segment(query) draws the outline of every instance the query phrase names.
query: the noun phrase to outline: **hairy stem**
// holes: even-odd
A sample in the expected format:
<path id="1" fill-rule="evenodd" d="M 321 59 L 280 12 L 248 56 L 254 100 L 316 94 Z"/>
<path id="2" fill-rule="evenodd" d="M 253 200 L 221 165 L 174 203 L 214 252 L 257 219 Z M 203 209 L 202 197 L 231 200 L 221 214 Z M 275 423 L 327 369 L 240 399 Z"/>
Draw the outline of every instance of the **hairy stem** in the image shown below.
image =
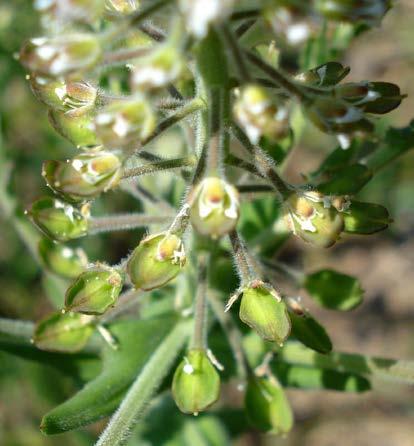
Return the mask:
<path id="1" fill-rule="evenodd" d="M 305 102 L 310 98 L 303 88 L 292 81 L 283 73 L 278 69 L 275 68 L 268 64 L 255 54 L 249 51 L 245 51 L 244 53 L 251 62 L 259 68 L 262 72 L 266 74 L 280 87 L 285 90 L 287 94 L 292 95 L 302 102 L 305 101 Z"/>
<path id="2" fill-rule="evenodd" d="M 223 330 L 227 336 L 228 341 L 234 356 L 236 363 L 238 376 L 244 381 L 246 380 L 249 374 L 249 365 L 242 344 L 242 337 L 237 327 L 229 313 L 225 312 L 224 306 L 218 297 L 212 292 L 208 292 L 208 299 L 212 309 Z"/>
<path id="3" fill-rule="evenodd" d="M 246 83 L 250 81 L 251 77 L 245 60 L 245 56 L 242 51 L 237 40 L 233 34 L 232 30 L 228 26 L 224 25 L 220 28 L 222 38 L 230 52 L 234 62 L 239 74 L 241 80 Z"/>
<path id="4" fill-rule="evenodd" d="M 176 169 L 184 167 L 194 167 L 196 164 L 196 158 L 193 156 L 191 156 L 175 159 L 169 159 L 151 163 L 123 170 L 122 179 L 126 179 L 154 173 L 156 172 Z"/>
<path id="5" fill-rule="evenodd" d="M 178 323 L 156 350 L 130 388 L 118 409 L 111 419 L 95 446 L 119 446 L 125 444 L 131 434 L 134 427 L 138 422 L 149 402 L 159 388 L 164 378 L 169 371 L 171 366 L 188 339 L 191 329 L 191 324 L 188 320 Z"/>
<path id="6" fill-rule="evenodd" d="M 206 343 L 207 305 L 206 297 L 207 291 L 207 264 L 206 257 L 200 254 L 198 262 L 198 270 L 197 291 L 194 304 L 194 329 L 192 341 L 192 348 L 197 349 L 206 349 Z"/>
<path id="7" fill-rule="evenodd" d="M 240 276 L 242 282 L 242 286 L 246 285 L 254 279 L 254 273 L 250 264 L 248 257 L 248 253 L 243 241 L 237 232 L 238 231 L 232 231 L 229 235 L 232 246 L 234 257 L 234 261 Z"/>
<path id="8" fill-rule="evenodd" d="M 136 228 L 148 226 L 154 224 L 164 224 L 171 220 L 172 216 L 155 216 L 138 213 L 133 213 L 129 214 L 124 214 L 101 217 L 95 217 L 90 219 L 88 225 L 88 235 L 106 232 L 125 230 L 131 230 Z"/>
<path id="9" fill-rule="evenodd" d="M 176 111 L 175 113 L 161 121 L 151 135 L 141 142 L 141 146 L 146 145 L 157 137 L 167 129 L 180 121 L 189 115 L 201 109 L 205 106 L 205 102 L 199 98 L 195 98 L 181 108 Z"/>

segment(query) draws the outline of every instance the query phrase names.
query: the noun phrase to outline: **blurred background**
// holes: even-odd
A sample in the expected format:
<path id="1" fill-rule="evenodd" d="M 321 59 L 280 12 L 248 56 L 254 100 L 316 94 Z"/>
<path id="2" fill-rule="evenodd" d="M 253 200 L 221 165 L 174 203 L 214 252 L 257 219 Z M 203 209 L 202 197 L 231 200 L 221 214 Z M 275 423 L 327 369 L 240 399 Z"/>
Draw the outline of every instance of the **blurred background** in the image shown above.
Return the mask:
<path id="1" fill-rule="evenodd" d="M 414 359 L 414 300 L 414 149 L 384 170 L 362 191 L 361 198 L 386 205 L 396 222 L 388 230 L 373 237 L 349 238 L 328 251 L 315 250 L 293 240 L 287 248 L 291 255 L 303 258 L 305 270 L 329 267 L 359 277 L 366 292 L 365 302 L 352 313 L 337 313 L 313 307 L 311 300 L 306 300 L 313 313 L 323 322 L 331 336 L 337 351 L 353 351 L 376 356 Z M 70 153 L 70 146 L 52 130 L 48 122 L 45 108 L 32 96 L 23 71 L 15 57 L 24 39 L 36 35 L 40 25 L 29 0 L 0 1 L 0 184 L 8 183 L 8 194 L 0 193 L 0 317 L 37 320 L 51 310 L 39 269 L 7 215 L 11 200 L 17 200 L 22 210 L 47 190 L 40 173 L 42 160 L 63 158 Z M 347 445 L 368 446 L 412 446 L 414 442 L 414 389 L 374 383 L 374 391 L 358 395 L 324 392 L 288 391 L 298 422 L 289 438 L 261 437 L 253 434 L 239 440 L 236 445 L 337 446 Z M 39 431 L 38 426 L 42 415 L 75 392 L 74 383 L 46 366 L 24 361 L 5 353 L 0 353 L 0 446 L 22 446 L 53 445 L 78 446 L 91 444 L 103 425 L 99 423 L 83 431 L 56 437 L 45 437 Z M 387 118 L 392 125 L 405 127 L 414 116 L 414 1 L 400 0 L 386 17 L 381 28 L 368 32 L 353 44 L 344 61 L 353 68 L 349 80 L 385 80 L 399 84 L 403 92 L 409 95 L 401 107 Z M 313 170 L 331 147 L 319 133 L 306 135 L 288 164 L 287 175 L 291 181 L 300 181 L 300 173 Z M 120 233 L 110 237 L 95 238 L 84 242 L 92 260 L 102 258 L 115 261 L 131 246 L 130 233 Z M 130 203 L 118 200 L 115 207 L 126 210 Z M 105 202 L 102 206 L 115 206 Z"/>

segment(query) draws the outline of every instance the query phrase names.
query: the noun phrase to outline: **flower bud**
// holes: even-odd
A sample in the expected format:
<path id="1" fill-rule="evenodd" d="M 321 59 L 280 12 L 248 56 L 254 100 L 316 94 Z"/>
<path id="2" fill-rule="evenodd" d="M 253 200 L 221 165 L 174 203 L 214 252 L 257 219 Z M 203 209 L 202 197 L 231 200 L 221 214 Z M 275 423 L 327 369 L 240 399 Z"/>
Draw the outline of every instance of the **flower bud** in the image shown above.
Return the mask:
<path id="1" fill-rule="evenodd" d="M 235 1 L 236 0 L 210 0 L 207 2 L 204 0 L 179 0 L 179 6 L 186 19 L 187 30 L 198 38 L 201 39 L 207 35 L 210 24 L 221 22 L 227 18 L 231 14 Z"/>
<path id="2" fill-rule="evenodd" d="M 110 152 L 104 151 L 95 151 L 81 154 L 67 161 L 46 161 L 43 165 L 42 175 L 46 180 L 49 187 L 64 198 L 75 202 L 88 200 L 92 199 L 101 193 L 109 190 L 117 185 L 121 177 L 121 173 L 122 163 L 118 156 Z"/>
<path id="3" fill-rule="evenodd" d="M 325 133 L 344 134 L 352 134 L 356 132 L 371 132 L 373 129 L 373 124 L 365 117 L 363 112 L 358 108 L 353 106 L 342 100 L 328 97 L 318 97 L 313 102 L 306 110 L 308 116 L 315 126 Z"/>
<path id="4" fill-rule="evenodd" d="M 358 22 L 362 22 L 372 26 L 374 25 L 378 25 L 391 6 L 390 0 L 316 0 L 315 7 L 318 12 L 331 20 L 342 21 L 353 23 Z"/>
<path id="5" fill-rule="evenodd" d="M 36 326 L 33 337 L 32 342 L 41 350 L 62 352 L 69 353 L 77 352 L 83 348 L 94 331 L 93 320 L 90 316 L 72 313 L 64 313 L 58 312 L 50 315 L 39 322 Z"/>
<path id="6" fill-rule="evenodd" d="M 190 217 L 191 223 L 200 234 L 212 236 L 212 238 L 218 238 L 230 232 L 236 227 L 239 216 L 239 195 L 236 189 L 225 181 L 216 177 L 207 177 L 198 184 L 192 192 L 189 198 L 191 204 Z"/>
<path id="7" fill-rule="evenodd" d="M 280 139 L 287 135 L 288 128 L 288 114 L 286 109 L 282 107 L 278 109 L 269 96 L 264 88 L 256 85 L 248 85 L 242 89 L 238 98 L 234 106 L 234 114 L 236 119 L 243 128 L 252 143 L 257 144 L 262 136 L 266 136 L 271 139 Z"/>
<path id="8" fill-rule="evenodd" d="M 45 37 L 30 39 L 22 48 L 20 54 L 20 59 L 22 63 L 28 70 L 42 75 L 55 77 L 62 76 L 88 69 L 97 63 L 101 56 L 102 51 L 97 37 L 92 34 L 80 33 L 75 34 L 65 34 L 50 38 Z"/>
<path id="9" fill-rule="evenodd" d="M 185 66 L 182 54 L 178 49 L 170 45 L 166 45 L 154 51 L 154 53 L 147 57 L 140 60 L 132 66 L 132 72 L 131 81 L 134 88 L 140 91 L 148 89 L 160 88 L 178 79 L 181 75 Z"/>
<path id="10" fill-rule="evenodd" d="M 218 399 L 220 390 L 220 378 L 218 373 L 204 350 L 196 349 L 192 349 L 187 354 L 177 368 L 174 375 L 172 387 L 172 391 L 174 399 L 179 409 L 184 413 L 192 414 L 196 415 L 210 406 Z"/>
<path id="11" fill-rule="evenodd" d="M 47 197 L 38 200 L 33 204 L 29 213 L 33 221 L 43 233 L 52 239 L 63 242 L 84 236 L 87 232 L 88 223 L 86 217 L 77 209 L 70 205 L 58 200 Z"/>
<path id="12" fill-rule="evenodd" d="M 62 136 L 67 139 L 78 148 L 83 147 L 94 147 L 100 145 L 100 140 L 98 139 L 94 130 L 93 119 L 93 115 L 89 113 L 79 115 L 79 114 L 71 112 L 63 112 L 55 110 L 49 110 L 49 120 L 54 129 Z"/>
<path id="13" fill-rule="evenodd" d="M 185 264 L 186 260 L 184 249 L 184 245 L 181 239 L 176 235 L 164 232 L 159 234 L 149 236 L 143 239 L 133 253 L 128 263 L 127 270 L 131 281 L 137 289 L 141 289 L 146 291 L 161 287 L 166 284 L 177 276 Z"/>
<path id="14" fill-rule="evenodd" d="M 134 12 L 139 8 L 140 2 L 139 0 L 105 0 L 105 9 L 110 13 L 121 15 L 126 15 L 130 14 Z"/>
<path id="15" fill-rule="evenodd" d="M 55 22 L 59 25 L 71 22 L 92 23 L 100 17 L 104 10 L 102 0 L 35 0 L 34 5 L 35 9 L 39 11 L 43 15 L 42 20 L 42 24 L 46 25 Z"/>
<path id="16" fill-rule="evenodd" d="M 383 114 L 387 113 L 398 107 L 404 97 L 401 93 L 400 88 L 395 84 L 384 82 L 361 82 L 357 83 L 348 83 L 338 85 L 335 89 L 335 94 L 339 97 L 351 103 L 355 106 L 362 109 L 365 113 Z"/>
<path id="17" fill-rule="evenodd" d="M 344 228 L 344 220 L 340 210 L 345 210 L 346 203 L 341 201 L 338 197 L 332 202 L 330 198 L 314 191 L 297 194 L 291 195 L 285 203 L 286 210 L 285 217 L 285 221 L 292 232 L 303 240 L 319 247 L 327 248 L 335 244 Z"/>
<path id="18" fill-rule="evenodd" d="M 266 340 L 282 344 L 289 335 L 291 326 L 286 305 L 276 291 L 268 285 L 260 281 L 255 281 L 246 286 L 242 291 L 242 298 L 240 306 L 239 315 L 241 320 L 255 330 L 260 336 Z"/>
<path id="19" fill-rule="evenodd" d="M 106 267 L 97 267 L 90 270 L 83 272 L 67 290 L 65 297 L 65 310 L 77 312 L 85 314 L 99 315 L 105 313 L 109 307 L 114 306 L 118 298 L 122 288 L 123 281 L 119 272 L 112 268 Z"/>
<path id="20" fill-rule="evenodd" d="M 273 382 L 268 378 L 258 378 L 254 377 L 249 380 L 246 391 L 245 398 L 245 407 L 248 419 L 254 427 L 262 431 L 277 434 L 285 434 L 290 431 L 293 425 L 293 414 L 290 405 L 282 388 L 277 382 Z"/>
<path id="21" fill-rule="evenodd" d="M 56 243 L 46 238 L 42 238 L 39 243 L 38 247 L 40 256 L 43 262 L 48 269 L 54 273 L 62 277 L 72 279 L 77 277 L 87 266 L 88 260 L 85 252 L 80 248 L 73 249 L 64 245 Z"/>
<path id="22" fill-rule="evenodd" d="M 127 100 L 121 100 L 110 104 L 106 107 L 96 116 L 94 124 L 95 129 L 98 136 L 102 141 L 105 147 L 110 148 L 118 148 L 127 146 L 131 144 L 136 144 L 140 141 L 144 140 L 151 134 L 155 127 L 156 123 L 156 118 L 150 105 L 144 98 L 139 97 Z"/>

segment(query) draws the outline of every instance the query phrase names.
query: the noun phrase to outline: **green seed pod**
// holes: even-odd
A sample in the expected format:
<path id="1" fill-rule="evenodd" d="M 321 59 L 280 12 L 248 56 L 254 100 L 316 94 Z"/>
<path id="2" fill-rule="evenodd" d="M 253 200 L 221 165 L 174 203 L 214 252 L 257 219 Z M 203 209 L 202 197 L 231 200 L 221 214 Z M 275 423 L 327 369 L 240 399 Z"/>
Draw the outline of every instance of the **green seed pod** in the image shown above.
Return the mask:
<path id="1" fill-rule="evenodd" d="M 118 156 L 113 153 L 105 151 L 97 151 L 95 152 L 83 153 L 65 162 L 52 160 L 44 162 L 42 173 L 49 187 L 64 198 L 70 201 L 79 202 L 92 199 L 100 194 L 109 190 L 117 185 L 121 177 L 122 163 Z"/>
<path id="2" fill-rule="evenodd" d="M 191 204 L 190 217 L 191 222 L 195 229 L 201 234 L 210 236 L 215 239 L 224 235 L 230 232 L 236 227 L 239 216 L 239 195 L 236 189 L 225 181 L 216 177 L 207 177 L 198 184 L 193 190 L 189 198 Z"/>
<path id="3" fill-rule="evenodd" d="M 137 144 L 150 136 L 154 129 L 156 124 L 156 118 L 150 104 L 142 97 L 136 97 L 132 99 L 113 102 L 100 111 L 96 117 L 94 123 L 96 133 L 106 148 L 121 148 L 133 144 Z"/>
<path id="4" fill-rule="evenodd" d="M 318 96 L 306 110 L 308 116 L 315 126 L 325 133 L 342 134 L 352 134 L 358 132 L 371 132 L 375 126 L 365 117 L 363 112 L 359 108 L 355 107 L 343 100 L 327 97 Z"/>
<path id="5" fill-rule="evenodd" d="M 298 81 L 309 85 L 323 87 L 327 87 L 332 86 L 337 84 L 347 76 L 350 72 L 350 68 L 346 67 L 341 64 L 337 62 L 328 62 L 312 69 L 299 74 L 294 78 Z"/>
<path id="6" fill-rule="evenodd" d="M 43 262 L 48 269 L 59 276 L 72 279 L 78 276 L 87 267 L 88 261 L 86 253 L 80 248 L 73 249 L 67 246 L 61 244 L 55 243 L 49 239 L 42 238 L 39 243 L 38 247 L 40 256 Z"/>
<path id="7" fill-rule="evenodd" d="M 98 38 L 94 34 L 78 33 L 76 34 L 65 34 L 50 38 L 45 37 L 30 39 L 22 48 L 20 54 L 20 60 L 27 69 L 35 73 L 46 76 L 56 77 L 63 76 L 85 70 L 94 66 L 100 59 L 102 52 Z"/>
<path id="8" fill-rule="evenodd" d="M 98 139 L 94 130 L 93 122 L 94 118 L 91 113 L 87 113 L 79 115 L 77 113 L 69 112 L 63 112 L 55 110 L 49 110 L 49 120 L 54 129 L 62 136 L 67 139 L 78 148 L 83 147 L 95 147 L 101 144 L 100 140 Z"/>
<path id="9" fill-rule="evenodd" d="M 90 270 L 83 272 L 67 290 L 65 296 L 65 310 L 86 314 L 99 315 L 105 313 L 107 309 L 115 305 L 122 288 L 123 280 L 119 272 L 112 268 L 99 266 Z"/>
<path id="10" fill-rule="evenodd" d="M 293 414 L 289 403 L 283 390 L 279 384 L 267 378 L 255 378 L 250 379 L 247 386 L 245 397 L 245 408 L 248 419 L 254 427 L 262 431 L 277 434 L 285 434 L 289 432 L 293 426 Z"/>
<path id="11" fill-rule="evenodd" d="M 146 291 L 161 287 L 168 283 L 176 277 L 184 266 L 186 261 L 184 249 L 184 245 L 181 239 L 176 235 L 164 232 L 159 234 L 149 236 L 143 239 L 133 253 L 128 263 L 127 270 L 131 281 L 137 289 L 141 289 Z"/>
<path id="12" fill-rule="evenodd" d="M 279 108 L 275 105 L 265 89 L 254 84 L 243 87 L 235 104 L 233 112 L 236 119 L 243 128 L 252 143 L 257 145 L 262 135 L 274 140 L 280 139 L 286 136 L 289 130 L 288 115 L 287 111 L 284 107 Z"/>
<path id="13" fill-rule="evenodd" d="M 318 12 L 331 20 L 348 22 L 353 23 L 358 22 L 362 22 L 372 26 L 379 24 L 384 16 L 391 6 L 391 0 L 315 0 L 315 7 Z"/>
<path id="14" fill-rule="evenodd" d="M 334 200 L 314 191 L 291 195 L 285 203 L 285 221 L 292 232 L 303 240 L 319 247 L 327 248 L 335 244 L 344 228 L 344 219 L 341 211 L 345 209 L 346 202 L 339 197 L 334 197 Z"/>
<path id="15" fill-rule="evenodd" d="M 145 58 L 140 59 L 138 63 L 134 64 L 132 67 L 131 83 L 134 88 L 139 91 L 163 87 L 169 83 L 177 80 L 184 71 L 185 64 L 182 53 L 174 46 L 167 44 L 155 50 L 152 54 Z"/>
<path id="16" fill-rule="evenodd" d="M 47 197 L 38 200 L 33 204 L 30 211 L 28 212 L 34 222 L 40 230 L 53 240 L 62 241 L 62 242 L 81 237 L 87 234 L 88 224 L 87 218 L 82 212 L 70 205 L 55 199 Z"/>
<path id="17" fill-rule="evenodd" d="M 182 12 L 185 17 L 187 30 L 195 36 L 200 39 L 206 36 L 209 30 L 210 24 L 223 22 L 231 13 L 236 0 L 209 0 L 208 7 L 204 0 L 179 0 L 179 6 Z"/>
<path id="18" fill-rule="evenodd" d="M 338 85 L 335 89 L 335 94 L 339 97 L 351 103 L 355 106 L 362 109 L 365 113 L 384 114 L 390 112 L 399 106 L 404 97 L 401 93 L 400 88 L 395 84 L 384 82 L 361 82 L 357 83 L 349 83 Z"/>
<path id="19" fill-rule="evenodd" d="M 276 291 L 271 287 L 260 281 L 254 281 L 242 290 L 242 298 L 240 306 L 239 315 L 241 320 L 255 330 L 260 336 L 266 340 L 282 344 L 290 334 L 291 325 L 286 305 Z"/>
<path id="20" fill-rule="evenodd" d="M 50 315 L 39 322 L 36 326 L 33 337 L 32 342 L 41 350 L 71 353 L 81 350 L 86 344 L 94 330 L 93 320 L 90 316 L 72 313 L 64 313 L 58 312 Z"/>
<path id="21" fill-rule="evenodd" d="M 220 378 L 218 373 L 204 350 L 196 349 L 191 349 L 187 355 L 177 368 L 174 375 L 172 387 L 172 391 L 174 399 L 179 409 L 184 413 L 196 415 L 210 406 L 217 401 L 220 391 Z"/>
<path id="22" fill-rule="evenodd" d="M 127 15 L 132 13 L 138 9 L 140 5 L 140 1 L 136 0 L 105 0 L 105 8 L 108 13 L 112 14 L 123 15 Z"/>

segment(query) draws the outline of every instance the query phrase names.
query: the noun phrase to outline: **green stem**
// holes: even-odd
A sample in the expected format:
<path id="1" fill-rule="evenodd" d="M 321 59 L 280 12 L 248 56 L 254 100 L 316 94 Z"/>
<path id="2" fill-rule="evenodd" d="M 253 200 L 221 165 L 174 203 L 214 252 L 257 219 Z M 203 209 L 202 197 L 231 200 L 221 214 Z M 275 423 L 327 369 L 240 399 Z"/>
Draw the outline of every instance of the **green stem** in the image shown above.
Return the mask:
<path id="1" fill-rule="evenodd" d="M 305 102 L 309 100 L 309 96 L 302 87 L 298 85 L 294 82 L 289 79 L 284 73 L 268 64 L 255 54 L 249 51 L 245 51 L 246 57 L 264 73 L 268 75 L 277 85 L 286 91 L 290 95 L 292 95 L 302 102 L 305 101 Z"/>
<path id="2" fill-rule="evenodd" d="M 222 37 L 227 47 L 231 53 L 233 60 L 241 78 L 242 82 L 246 83 L 250 81 L 251 77 L 245 60 L 245 56 L 242 51 L 237 40 L 233 34 L 232 30 L 228 26 L 224 25 L 220 29 Z"/>
<path id="3" fill-rule="evenodd" d="M 130 214 L 123 214 L 110 216 L 89 218 L 88 227 L 88 234 L 91 235 L 104 232 L 108 232 L 126 230 L 130 230 L 155 224 L 164 224 L 171 220 L 174 216 L 156 216 L 139 213 L 132 213 Z"/>
<path id="4" fill-rule="evenodd" d="M 199 98 L 195 98 L 178 110 L 175 113 L 161 121 L 151 135 L 141 142 L 141 146 L 146 145 L 157 137 L 167 129 L 180 121 L 189 115 L 205 107 L 205 102 Z"/>
<path id="5" fill-rule="evenodd" d="M 226 335 L 234 357 L 236 362 L 238 376 L 244 381 L 248 378 L 250 368 L 242 344 L 242 337 L 237 327 L 229 313 L 225 312 L 225 308 L 221 301 L 213 292 L 208 292 L 208 299 L 212 309 L 223 330 Z"/>
<path id="6" fill-rule="evenodd" d="M 254 272 L 250 264 L 249 259 L 248 253 L 243 241 L 237 232 L 238 231 L 232 231 L 229 236 L 232 246 L 234 257 L 234 261 L 240 276 L 242 286 L 246 285 L 251 282 L 254 278 Z"/>
<path id="7" fill-rule="evenodd" d="M 207 313 L 207 303 L 206 299 L 207 289 L 207 260 L 205 256 L 201 255 L 200 254 L 198 262 L 198 270 L 197 291 L 194 304 L 194 331 L 191 346 L 195 349 L 206 349 Z"/>
<path id="8" fill-rule="evenodd" d="M 123 170 L 122 179 L 127 179 L 162 171 L 176 169 L 186 167 L 195 167 L 197 159 L 193 156 L 186 157 L 175 159 L 169 159 L 143 165 Z"/>
<path id="9" fill-rule="evenodd" d="M 248 9 L 234 12 L 230 17 L 230 20 L 236 21 L 239 20 L 249 19 L 254 18 L 258 18 L 261 14 L 261 10 L 256 8 L 251 8 L 253 9 Z"/>
<path id="10" fill-rule="evenodd" d="M 129 21 L 129 25 L 132 26 L 140 25 L 140 24 L 151 16 L 160 9 L 167 5 L 167 4 L 171 3 L 171 0 L 158 0 L 146 5 L 146 4 L 139 8 L 138 12 L 132 15 L 131 19 Z"/>
<path id="11" fill-rule="evenodd" d="M 135 48 L 110 52 L 105 54 L 102 61 L 104 65 L 105 64 L 122 63 L 132 59 L 138 58 L 146 55 L 150 53 L 150 48 L 145 48 L 139 47 L 141 48 Z"/>
<path id="12" fill-rule="evenodd" d="M 190 334 L 191 328 L 191 324 L 188 320 L 177 324 L 156 350 L 130 388 L 118 409 L 111 419 L 105 430 L 96 444 L 96 446 L 119 446 L 125 444 L 131 434 L 134 427 L 138 422 L 142 416 L 146 407 L 159 388 L 181 350 L 184 346 Z"/>
<path id="13" fill-rule="evenodd" d="M 233 124 L 232 129 L 235 136 L 251 155 L 253 158 L 254 163 L 257 168 L 273 185 L 275 189 L 280 195 L 282 200 L 286 199 L 291 194 L 291 190 L 281 177 L 278 175 L 273 161 L 259 146 L 253 145 L 243 131 L 235 124 Z"/>
<path id="14" fill-rule="evenodd" d="M 238 185 L 237 188 L 240 194 L 248 194 L 267 193 L 274 193 L 274 189 L 272 186 L 264 184 L 246 184 L 242 185 Z"/>
<path id="15" fill-rule="evenodd" d="M 264 175 L 260 172 L 259 171 L 254 164 L 248 162 L 232 154 L 230 154 L 225 158 L 225 163 L 231 166 L 239 168 L 253 175 L 257 176 L 264 179 Z"/>
<path id="16" fill-rule="evenodd" d="M 388 359 L 345 353 L 336 352 L 325 355 L 316 353 L 297 342 L 288 342 L 278 353 L 277 358 L 286 363 L 335 370 L 341 372 L 345 372 L 365 375 L 396 382 L 407 383 L 414 384 L 414 361 Z"/>

